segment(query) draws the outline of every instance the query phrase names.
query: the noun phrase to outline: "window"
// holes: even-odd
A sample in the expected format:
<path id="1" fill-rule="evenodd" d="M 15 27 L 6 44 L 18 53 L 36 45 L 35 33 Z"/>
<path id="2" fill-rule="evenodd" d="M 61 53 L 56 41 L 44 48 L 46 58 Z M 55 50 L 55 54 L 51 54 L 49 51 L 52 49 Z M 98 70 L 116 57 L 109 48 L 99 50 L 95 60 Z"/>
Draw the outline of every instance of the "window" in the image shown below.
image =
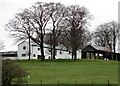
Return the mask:
<path id="1" fill-rule="evenodd" d="M 22 57 L 26 57 L 26 54 L 22 54 Z"/>
<path id="2" fill-rule="evenodd" d="M 26 48 L 26 46 L 23 46 L 23 50 L 27 49 Z"/>
<path id="3" fill-rule="evenodd" d="M 69 54 L 71 54 L 71 51 L 69 51 Z"/>
<path id="4" fill-rule="evenodd" d="M 33 57 L 36 57 L 36 54 L 33 54 Z"/>
<path id="5" fill-rule="evenodd" d="M 51 50 L 48 51 L 51 52 Z"/>
<path id="6" fill-rule="evenodd" d="M 37 49 L 40 50 L 40 48 Z"/>
<path id="7" fill-rule="evenodd" d="M 62 51 L 58 52 L 61 54 L 62 54 Z"/>

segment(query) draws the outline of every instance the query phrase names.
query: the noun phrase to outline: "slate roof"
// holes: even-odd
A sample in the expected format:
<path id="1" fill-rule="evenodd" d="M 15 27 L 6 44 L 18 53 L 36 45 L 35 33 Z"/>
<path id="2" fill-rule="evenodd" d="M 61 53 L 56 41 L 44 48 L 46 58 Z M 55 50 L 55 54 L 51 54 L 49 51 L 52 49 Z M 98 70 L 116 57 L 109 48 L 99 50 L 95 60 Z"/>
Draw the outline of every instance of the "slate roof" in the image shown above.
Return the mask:
<path id="1" fill-rule="evenodd" d="M 92 47 L 96 49 L 97 50 L 109 52 L 112 52 L 110 49 L 105 47 L 93 45 Z"/>
<path id="2" fill-rule="evenodd" d="M 89 51 L 87 50 L 92 51 L 100 51 L 109 52 L 113 52 L 108 48 L 104 47 L 95 45 L 88 45 L 81 50 L 83 51 Z"/>

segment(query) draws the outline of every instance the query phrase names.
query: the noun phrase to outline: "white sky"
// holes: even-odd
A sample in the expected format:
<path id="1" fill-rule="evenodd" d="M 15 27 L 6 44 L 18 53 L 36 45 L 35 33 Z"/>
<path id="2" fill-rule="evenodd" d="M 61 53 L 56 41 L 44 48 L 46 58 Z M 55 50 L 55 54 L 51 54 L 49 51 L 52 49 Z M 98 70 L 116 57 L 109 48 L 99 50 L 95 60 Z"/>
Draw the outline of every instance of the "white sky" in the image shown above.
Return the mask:
<path id="1" fill-rule="evenodd" d="M 6 32 L 4 27 L 4 25 L 8 23 L 8 21 L 12 19 L 14 17 L 15 13 L 16 13 L 22 9 L 27 8 L 28 8 L 33 4 L 36 2 L 60 2 L 65 5 L 76 5 L 74 4 L 78 5 L 87 7 L 87 8 L 94 17 L 94 20 L 92 20 L 91 25 L 91 26 L 90 30 L 92 31 L 96 26 L 105 22 L 108 22 L 113 20 L 118 21 L 118 1 L 120 0 L 0 0 L 0 40 L 4 41 L 5 45 L 5 49 L 6 51 L 11 50 L 17 50 L 17 45 L 14 45 L 14 39 L 13 39 L 8 36 L 9 32 Z"/>

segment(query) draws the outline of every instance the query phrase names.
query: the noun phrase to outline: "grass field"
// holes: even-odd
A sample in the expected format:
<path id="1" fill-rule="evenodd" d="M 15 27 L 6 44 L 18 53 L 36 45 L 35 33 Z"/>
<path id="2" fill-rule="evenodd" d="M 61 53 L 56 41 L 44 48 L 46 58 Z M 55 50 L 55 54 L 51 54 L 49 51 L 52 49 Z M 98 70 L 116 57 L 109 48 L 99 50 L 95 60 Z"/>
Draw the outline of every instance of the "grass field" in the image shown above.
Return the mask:
<path id="1" fill-rule="evenodd" d="M 19 61 L 19 63 L 29 74 L 30 78 L 28 79 L 28 83 L 31 84 L 40 84 L 42 79 L 42 83 L 45 84 L 57 84 L 59 80 L 60 85 L 61 84 L 75 84 L 77 82 L 79 84 L 91 84 L 93 82 L 95 84 L 107 84 L 108 80 L 109 80 L 111 84 L 118 84 L 118 62 L 116 61 L 112 61 L 94 60 L 80 60 L 74 61 L 70 60 L 66 60 L 46 61 L 42 61 L 44 62 L 37 60 L 32 60 L 30 61 Z"/>

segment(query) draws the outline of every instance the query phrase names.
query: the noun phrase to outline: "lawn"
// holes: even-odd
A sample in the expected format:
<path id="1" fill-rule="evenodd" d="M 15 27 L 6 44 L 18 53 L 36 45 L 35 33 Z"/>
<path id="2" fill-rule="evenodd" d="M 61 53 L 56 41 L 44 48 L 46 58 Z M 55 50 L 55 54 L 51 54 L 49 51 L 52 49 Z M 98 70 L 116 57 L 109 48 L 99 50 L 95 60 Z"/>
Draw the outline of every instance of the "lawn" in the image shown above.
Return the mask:
<path id="1" fill-rule="evenodd" d="M 108 81 L 108 79 L 111 84 L 118 84 L 118 62 L 116 61 L 112 61 L 94 60 L 79 60 L 75 61 L 69 60 L 64 60 L 46 61 L 42 61 L 44 62 L 37 60 L 33 60 L 29 61 L 21 61 L 17 62 L 29 73 L 30 78 L 28 78 L 28 83 L 31 84 L 40 84 L 42 80 L 43 85 L 44 84 L 57 84 L 59 80 L 60 85 L 61 84 L 74 84 L 76 83 L 81 84 L 92 84 L 90 83 L 99 84 L 107 84 Z"/>

